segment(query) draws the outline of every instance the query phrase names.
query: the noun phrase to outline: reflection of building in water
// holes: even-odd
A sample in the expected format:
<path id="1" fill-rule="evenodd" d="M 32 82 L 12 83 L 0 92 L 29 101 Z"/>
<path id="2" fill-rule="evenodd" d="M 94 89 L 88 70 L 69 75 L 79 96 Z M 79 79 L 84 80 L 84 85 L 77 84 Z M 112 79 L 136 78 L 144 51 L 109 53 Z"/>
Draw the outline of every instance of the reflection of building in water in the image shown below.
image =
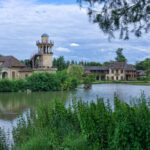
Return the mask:
<path id="1" fill-rule="evenodd" d="M 12 56 L 6 56 L 0 57 L 0 67 L 2 74 L 0 74 L 0 78 L 7 78 L 12 79 L 25 78 L 30 75 L 34 72 L 45 72 L 54 73 L 58 70 L 55 68 L 53 68 L 53 62 L 52 64 L 53 54 L 52 49 L 54 45 L 54 42 L 50 41 L 49 42 L 49 37 L 47 34 L 43 34 L 41 37 L 41 41 L 37 41 L 36 46 L 37 44 L 38 49 L 38 53 L 35 54 L 31 59 L 31 68 L 29 68 L 14 57 Z"/>

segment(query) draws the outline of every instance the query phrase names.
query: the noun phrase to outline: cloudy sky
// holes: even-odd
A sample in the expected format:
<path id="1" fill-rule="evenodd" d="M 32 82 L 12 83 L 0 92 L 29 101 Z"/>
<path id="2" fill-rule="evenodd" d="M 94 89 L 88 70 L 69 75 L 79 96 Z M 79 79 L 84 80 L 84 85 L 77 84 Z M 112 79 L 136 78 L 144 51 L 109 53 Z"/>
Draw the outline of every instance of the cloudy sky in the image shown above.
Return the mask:
<path id="1" fill-rule="evenodd" d="M 55 44 L 53 51 L 54 51 L 54 57 L 64 56 L 66 60 L 87 61 L 97 61 L 101 63 L 105 61 L 114 60 L 115 56 L 115 50 L 120 47 L 124 48 L 124 54 L 127 58 L 129 63 L 134 63 L 138 61 L 142 60 L 150 56 L 150 34 L 145 34 L 143 38 L 138 39 L 135 37 L 131 37 L 129 41 L 125 41 L 117 39 L 118 38 L 109 41 L 107 36 L 102 33 L 96 24 L 90 23 L 85 9 L 80 9 L 75 0 L 0 0 L 0 54 L 7 55 L 12 55 L 20 59 L 32 58 L 30 57 L 37 52 L 36 41 L 40 39 L 42 34 L 45 33 L 49 34 L 51 40 L 54 40 Z"/>

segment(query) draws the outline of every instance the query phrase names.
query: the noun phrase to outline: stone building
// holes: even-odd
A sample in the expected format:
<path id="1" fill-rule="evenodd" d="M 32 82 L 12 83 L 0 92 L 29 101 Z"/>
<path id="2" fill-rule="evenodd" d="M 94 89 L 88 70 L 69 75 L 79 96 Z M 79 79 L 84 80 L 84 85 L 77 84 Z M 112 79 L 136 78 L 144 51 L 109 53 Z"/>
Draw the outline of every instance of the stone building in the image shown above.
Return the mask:
<path id="1" fill-rule="evenodd" d="M 54 42 L 50 41 L 49 42 L 49 37 L 47 34 L 43 34 L 41 37 L 41 41 L 37 41 L 36 46 L 37 44 L 38 50 L 38 51 L 31 59 L 31 68 L 27 68 L 26 65 L 25 65 L 15 58 L 16 57 L 10 56 L 6 56 L 0 57 L 0 71 L 1 69 L 0 79 L 5 78 L 14 79 L 23 78 L 23 79 L 29 76 L 33 73 L 38 72 L 43 72 L 56 73 L 57 69 L 58 68 L 53 68 L 53 54 L 52 49 L 54 45 Z"/>
<path id="2" fill-rule="evenodd" d="M 125 62 L 111 62 L 109 66 L 105 67 L 95 66 L 88 66 L 84 67 L 84 70 L 85 74 L 90 75 L 88 74 L 93 74 L 96 78 L 98 80 L 116 80 L 114 81 L 121 80 L 136 80 L 137 78 L 136 69 L 132 66 L 134 65 L 130 65 Z"/>
<path id="3" fill-rule="evenodd" d="M 147 76 L 145 71 L 143 70 L 137 70 L 137 77 L 138 79 L 143 78 L 145 78 Z"/>
<path id="4" fill-rule="evenodd" d="M 32 74 L 32 69 L 30 68 L 28 68 L 22 63 L 18 60 L 12 56 L 2 56 L 4 57 L 0 57 L 0 71 L 1 69 L 0 79 L 6 78 L 13 79 L 24 78 Z"/>

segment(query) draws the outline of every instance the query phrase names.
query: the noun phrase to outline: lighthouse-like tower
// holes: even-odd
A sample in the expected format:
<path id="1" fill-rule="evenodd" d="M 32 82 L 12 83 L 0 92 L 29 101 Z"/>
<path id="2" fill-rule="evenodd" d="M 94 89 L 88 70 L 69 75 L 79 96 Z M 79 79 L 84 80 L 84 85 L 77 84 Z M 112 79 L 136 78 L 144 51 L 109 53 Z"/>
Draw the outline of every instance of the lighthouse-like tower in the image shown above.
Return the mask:
<path id="1" fill-rule="evenodd" d="M 39 61 L 39 67 L 42 68 L 52 68 L 53 64 L 52 63 L 53 61 L 52 60 L 53 54 L 52 49 L 54 45 L 54 42 L 50 41 L 49 39 L 49 35 L 44 33 L 41 37 L 41 41 L 37 41 L 36 46 L 37 44 L 38 49 Z"/>

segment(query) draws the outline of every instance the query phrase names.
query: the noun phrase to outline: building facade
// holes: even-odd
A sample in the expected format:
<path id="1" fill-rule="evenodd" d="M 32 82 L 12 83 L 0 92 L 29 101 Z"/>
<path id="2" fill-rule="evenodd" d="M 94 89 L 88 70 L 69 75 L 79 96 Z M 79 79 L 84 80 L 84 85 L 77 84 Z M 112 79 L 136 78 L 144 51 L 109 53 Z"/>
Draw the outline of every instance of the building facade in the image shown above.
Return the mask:
<path id="1" fill-rule="evenodd" d="M 8 78 L 9 79 L 17 79 L 21 78 L 23 79 L 27 77 L 28 76 L 32 75 L 32 73 L 44 72 L 55 73 L 56 73 L 57 69 L 58 68 L 53 68 L 53 54 L 52 49 L 54 45 L 54 42 L 50 41 L 49 42 L 49 37 L 47 34 L 43 34 L 41 37 L 41 41 L 37 41 L 36 44 L 38 48 L 38 52 L 31 58 L 31 68 L 26 67 L 26 65 L 25 65 L 19 61 L 19 60 L 12 56 L 6 56 L 0 57 L 0 79 Z"/>
<path id="2" fill-rule="evenodd" d="M 32 69 L 30 68 L 28 68 L 22 63 L 14 57 L 12 56 L 2 56 L 4 57 L 0 57 L 0 68 L 1 72 L 0 75 L 0 79 L 8 78 L 11 79 L 17 79 L 22 78 L 22 79 L 27 77 L 28 76 L 32 74 Z"/>
<path id="3" fill-rule="evenodd" d="M 133 65 L 130 65 L 125 62 L 111 62 L 109 66 L 105 67 L 95 66 L 88 66 L 84 67 L 84 70 L 85 74 L 90 75 L 88 74 L 93 74 L 96 78 L 98 80 L 112 80 L 116 81 L 123 80 L 135 80 L 137 79 L 137 75 L 136 70 Z"/>

